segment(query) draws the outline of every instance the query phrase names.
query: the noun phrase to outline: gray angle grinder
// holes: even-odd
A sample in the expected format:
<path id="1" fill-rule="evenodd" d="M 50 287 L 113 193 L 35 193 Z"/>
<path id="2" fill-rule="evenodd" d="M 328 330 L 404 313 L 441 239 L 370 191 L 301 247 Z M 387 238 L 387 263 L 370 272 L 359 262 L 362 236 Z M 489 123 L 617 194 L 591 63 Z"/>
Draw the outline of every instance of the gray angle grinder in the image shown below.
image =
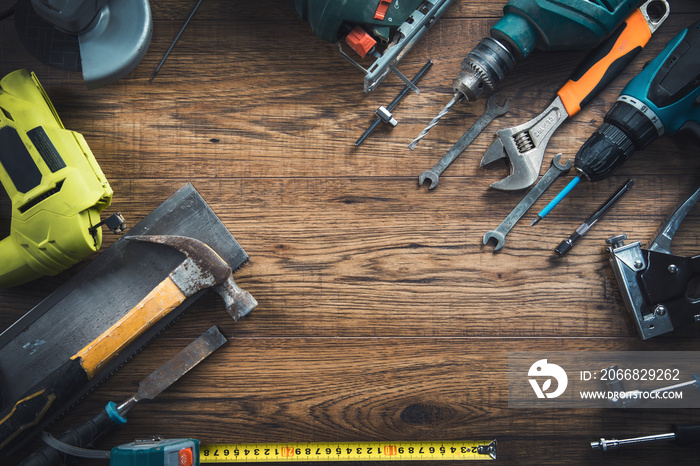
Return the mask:
<path id="1" fill-rule="evenodd" d="M 98 88 L 124 77 L 136 67 L 145 54 L 150 43 L 152 31 L 152 18 L 148 0 L 19 0 L 15 8 L 15 25 L 21 41 L 30 54 L 41 62 L 65 71 L 81 71 L 88 89 Z"/>

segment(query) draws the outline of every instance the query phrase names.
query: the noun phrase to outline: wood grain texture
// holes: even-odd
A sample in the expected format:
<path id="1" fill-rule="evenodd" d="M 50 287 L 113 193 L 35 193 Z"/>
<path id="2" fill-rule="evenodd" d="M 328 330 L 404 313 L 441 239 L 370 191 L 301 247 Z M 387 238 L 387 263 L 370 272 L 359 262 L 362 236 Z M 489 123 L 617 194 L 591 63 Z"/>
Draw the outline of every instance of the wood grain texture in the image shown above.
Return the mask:
<path id="1" fill-rule="evenodd" d="M 411 152 L 406 146 L 451 97 L 451 83 L 462 59 L 499 18 L 504 2 L 458 0 L 401 64 L 402 72 L 412 77 L 429 58 L 435 63 L 421 83 L 421 95 L 409 94 L 395 110 L 397 128 L 380 127 L 359 149 L 353 143 L 373 120 L 376 107 L 390 103 L 403 84 L 392 75 L 372 95 L 362 94 L 362 76 L 339 56 L 336 45 L 324 43 L 281 1 L 240 2 L 209 0 L 203 4 L 153 83 L 148 79 L 195 2 L 153 2 L 153 41 L 143 61 L 128 77 L 103 88 L 87 92 L 79 75 L 60 72 L 39 64 L 22 49 L 11 20 L 0 21 L 0 77 L 20 67 L 35 71 L 66 126 L 83 134 L 116 193 L 109 211 L 121 211 L 132 226 L 187 181 L 193 184 L 249 254 L 250 262 L 235 274 L 236 281 L 261 303 L 249 316 L 235 324 L 214 292 L 207 295 L 175 324 L 53 427 L 55 434 L 91 416 L 108 401 L 122 402 L 136 390 L 136 383 L 215 323 L 230 342 L 154 401 L 133 408 L 128 423 L 98 445 L 102 449 L 158 433 L 166 437 L 193 436 L 207 442 L 499 439 L 499 464 L 696 464 L 696 450 L 658 445 L 604 455 L 591 453 L 588 443 L 601 437 L 621 437 L 666 432 L 672 423 L 699 422 L 695 410 L 516 410 L 507 408 L 507 353 L 530 350 L 594 351 L 599 350 L 662 351 L 697 350 L 699 333 L 692 329 L 642 342 L 635 334 L 604 252 L 606 238 L 620 233 L 647 243 L 665 216 L 700 183 L 698 148 L 680 139 L 663 138 L 627 162 L 613 177 L 597 183 L 584 183 L 540 224 L 530 228 L 529 221 L 570 177 L 560 179 L 508 235 L 503 251 L 482 245 L 483 233 L 496 227 L 525 194 L 494 191 L 488 185 L 509 174 L 505 163 L 479 168 L 479 161 L 497 129 L 522 124 L 546 108 L 583 56 L 583 52 L 536 52 L 512 71 L 499 90 L 499 100 L 511 99 L 511 112 L 495 121 L 448 169 L 433 192 L 417 186 L 417 175 L 433 165 L 483 112 L 485 101 L 459 105 Z M 673 12 L 637 59 L 607 89 L 553 135 L 543 171 L 557 151 L 570 158 L 598 125 L 624 85 L 681 29 L 700 17 L 700 6 L 693 0 L 671 0 Z M 81 264 L 58 275 L 0 292 L 0 329 L 6 328 L 74 274 Z M 551 250 L 630 177 L 636 186 L 561 260 Z M 693 211 L 676 236 L 674 251 L 684 256 L 700 252 L 700 217 Z M 0 233 L 9 231 L 9 200 L 0 194 Z M 103 250 L 115 241 L 105 233 Z"/>

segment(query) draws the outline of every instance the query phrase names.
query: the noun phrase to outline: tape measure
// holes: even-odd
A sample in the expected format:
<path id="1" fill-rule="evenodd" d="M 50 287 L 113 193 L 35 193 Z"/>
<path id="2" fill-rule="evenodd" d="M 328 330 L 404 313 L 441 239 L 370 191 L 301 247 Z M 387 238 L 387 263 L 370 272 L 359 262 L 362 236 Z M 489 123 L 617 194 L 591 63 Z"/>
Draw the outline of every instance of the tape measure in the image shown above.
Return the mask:
<path id="1" fill-rule="evenodd" d="M 321 461 L 357 461 L 432 460 L 496 460 L 496 440 L 490 441 L 440 441 L 424 442 L 420 441 L 402 442 L 359 442 L 313 443 L 259 444 L 223 444 L 201 445 L 200 450 L 200 463 L 236 463 L 259 462 L 298 462 Z"/>

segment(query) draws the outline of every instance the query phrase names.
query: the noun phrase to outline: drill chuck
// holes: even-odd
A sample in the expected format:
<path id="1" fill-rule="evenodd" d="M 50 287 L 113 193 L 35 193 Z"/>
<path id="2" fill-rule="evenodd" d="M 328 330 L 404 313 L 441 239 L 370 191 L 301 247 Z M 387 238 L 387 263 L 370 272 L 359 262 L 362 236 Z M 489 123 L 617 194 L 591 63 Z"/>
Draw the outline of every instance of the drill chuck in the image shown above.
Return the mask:
<path id="1" fill-rule="evenodd" d="M 484 90 L 492 91 L 503 79 L 505 75 L 515 64 L 515 58 L 506 46 L 494 38 L 486 37 L 472 50 L 462 62 L 461 71 L 453 83 L 453 89 L 470 101 L 475 101 Z"/>
<path id="2" fill-rule="evenodd" d="M 609 123 L 603 123 L 581 147 L 575 157 L 575 169 L 589 181 L 599 181 L 605 179 L 628 159 L 635 151 L 635 147 L 631 139 L 618 127 Z"/>
<path id="3" fill-rule="evenodd" d="M 628 159 L 636 150 L 642 150 L 663 134 L 663 125 L 655 124 L 658 119 L 649 114 L 650 110 L 646 107 L 639 108 L 635 100 L 623 95 L 605 116 L 604 122 L 582 146 L 577 153 L 574 165 L 577 171 L 591 181 L 599 181 L 608 177 Z"/>

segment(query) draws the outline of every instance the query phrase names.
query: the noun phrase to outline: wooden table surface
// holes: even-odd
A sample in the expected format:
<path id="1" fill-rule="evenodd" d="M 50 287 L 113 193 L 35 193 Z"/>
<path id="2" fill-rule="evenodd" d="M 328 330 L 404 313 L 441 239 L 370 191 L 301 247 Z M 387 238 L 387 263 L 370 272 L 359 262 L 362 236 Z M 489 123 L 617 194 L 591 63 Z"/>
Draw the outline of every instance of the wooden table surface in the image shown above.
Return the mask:
<path id="1" fill-rule="evenodd" d="M 449 167 L 433 192 L 417 185 L 417 175 L 431 167 L 484 111 L 485 100 L 460 104 L 411 152 L 406 146 L 451 97 L 451 83 L 463 58 L 499 18 L 504 1 L 458 0 L 399 66 L 410 77 L 429 59 L 435 63 L 420 85 L 421 95 L 409 94 L 395 110 L 398 127 L 381 126 L 359 149 L 353 145 L 381 105 L 387 105 L 404 85 L 393 75 L 369 96 L 362 91 L 362 76 L 338 54 L 337 46 L 319 40 L 284 1 L 206 0 L 154 81 L 148 79 L 195 2 L 174 0 L 152 2 L 153 38 L 145 58 L 128 77 L 98 90 L 86 91 L 80 75 L 58 71 L 36 62 L 20 45 L 12 20 L 0 21 L 0 76 L 23 67 L 36 72 L 66 126 L 83 134 L 115 191 L 110 212 L 121 211 L 133 225 L 185 183 L 192 183 L 251 257 L 249 263 L 235 274 L 237 283 L 256 297 L 260 305 L 246 318 L 234 324 L 217 295 L 208 293 L 186 315 L 91 394 L 53 428 L 55 434 L 93 415 L 109 400 L 120 401 L 134 393 L 137 382 L 214 323 L 230 342 L 155 400 L 135 407 L 127 423 L 97 445 L 103 449 L 155 434 L 170 437 L 193 436 L 205 443 L 497 439 L 500 464 L 696 464 L 697 450 L 661 444 L 605 454 L 590 451 L 589 442 L 601 437 L 622 437 L 668 432 L 671 424 L 700 422 L 698 411 L 646 409 L 509 409 L 506 361 L 511 351 L 698 350 L 698 332 L 692 329 L 642 342 L 636 334 L 605 255 L 605 238 L 622 233 L 647 243 L 666 215 L 700 183 L 699 149 L 686 141 L 663 137 L 601 183 L 583 183 L 539 225 L 530 227 L 530 219 L 572 176 L 562 177 L 510 233 L 501 252 L 481 243 L 485 232 L 496 227 L 525 194 L 492 190 L 489 185 L 509 174 L 505 163 L 482 168 L 478 164 L 496 129 L 521 124 L 543 111 L 583 56 L 583 52 L 536 52 L 512 71 L 499 90 L 500 101 L 511 98 L 511 111 L 492 125 Z M 680 30 L 700 18 L 700 3 L 690 0 L 671 0 L 672 14 L 633 64 L 581 112 L 563 125 L 551 139 L 542 172 L 557 151 L 570 158 L 599 124 L 625 84 Z M 73 275 L 80 266 L 0 293 L 0 329 L 6 328 Z M 552 250 L 629 177 L 637 184 L 563 259 Z M 690 256 L 700 251 L 700 216 L 692 212 L 676 236 L 675 253 Z M 3 193 L 1 218 L 5 234 L 9 229 L 9 202 Z M 105 234 L 103 250 L 115 241 L 115 235 Z"/>

